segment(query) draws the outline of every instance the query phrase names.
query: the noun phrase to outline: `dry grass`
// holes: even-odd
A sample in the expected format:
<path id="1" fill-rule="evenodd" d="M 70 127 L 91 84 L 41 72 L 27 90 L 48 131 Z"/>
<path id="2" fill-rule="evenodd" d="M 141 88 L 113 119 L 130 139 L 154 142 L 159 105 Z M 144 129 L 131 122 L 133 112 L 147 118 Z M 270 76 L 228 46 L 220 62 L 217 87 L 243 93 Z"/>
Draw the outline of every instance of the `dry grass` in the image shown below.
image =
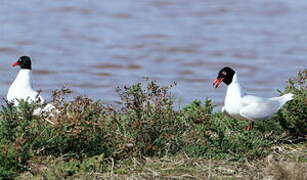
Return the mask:
<path id="1" fill-rule="evenodd" d="M 300 145 L 291 145 L 275 147 L 274 153 L 270 154 L 268 157 L 261 160 L 255 161 L 236 162 L 232 161 L 221 161 L 207 160 L 199 158 L 190 158 L 186 156 L 166 157 L 158 159 L 156 158 L 148 158 L 140 162 L 134 159 L 134 165 L 122 168 L 118 173 L 114 173 L 115 170 L 96 176 L 105 179 L 256 179 L 279 180 L 306 180 L 307 178 L 307 149 L 306 151 L 307 143 Z"/>
<path id="2" fill-rule="evenodd" d="M 269 176 L 274 178 L 272 179 L 281 180 L 286 180 L 290 179 L 301 180 L 306 180 L 307 178 L 307 143 L 300 145 L 284 146 L 286 147 L 279 147 L 279 151 L 283 152 L 280 154 L 275 153 L 275 155 L 271 155 L 266 158 L 266 163 L 267 165 L 265 169 L 265 173 Z"/>
<path id="3" fill-rule="evenodd" d="M 229 179 L 244 179 L 288 180 L 307 180 L 307 143 L 298 145 L 287 145 L 274 147 L 274 152 L 265 158 L 257 161 L 251 161 L 239 162 L 227 160 L 220 161 L 214 160 L 208 160 L 200 158 L 191 158 L 186 155 L 158 158 L 149 158 L 139 159 L 133 158 L 116 163 L 112 160 L 108 160 L 107 172 L 88 172 L 79 174 L 76 176 L 66 177 L 62 176 L 63 179 L 105 179 L 120 180 L 125 179 L 129 180 L 150 179 Z M 41 179 L 45 176 L 45 179 L 56 179 L 61 177 L 60 171 L 54 169 L 62 159 L 59 159 L 50 161 L 50 165 L 45 164 L 43 167 L 41 163 L 36 165 L 41 170 L 34 176 L 28 172 L 19 177 L 18 179 Z"/>

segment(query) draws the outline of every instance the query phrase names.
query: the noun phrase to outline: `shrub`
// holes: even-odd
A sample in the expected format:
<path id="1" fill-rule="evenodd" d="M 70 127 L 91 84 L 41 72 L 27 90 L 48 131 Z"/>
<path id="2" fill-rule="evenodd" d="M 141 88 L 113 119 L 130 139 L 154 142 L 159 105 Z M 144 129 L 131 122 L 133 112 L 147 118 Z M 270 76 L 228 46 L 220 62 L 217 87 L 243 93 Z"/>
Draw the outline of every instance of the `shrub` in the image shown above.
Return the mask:
<path id="1" fill-rule="evenodd" d="M 183 108 L 184 115 L 193 127 L 187 136 L 185 136 L 185 152 L 192 157 L 202 157 L 216 159 L 233 159 L 235 160 L 252 159 L 263 157 L 270 152 L 271 145 L 276 143 L 282 133 L 282 129 L 278 122 L 273 120 L 257 122 L 254 129 L 250 132 L 243 130 L 247 123 L 247 122 L 230 118 L 219 112 L 213 114 L 213 109 L 215 106 L 212 101 L 207 99 L 204 104 L 199 101 L 195 101 Z"/>
<path id="2" fill-rule="evenodd" d="M 145 88 L 139 83 L 130 87 L 124 87 L 124 89 L 118 89 L 118 92 L 123 102 L 123 106 L 119 113 L 120 114 L 115 121 L 117 122 L 119 131 L 121 134 L 131 140 L 137 152 L 141 155 L 149 156 L 158 155 L 162 156 L 168 154 L 168 153 L 173 154 L 181 150 L 183 144 L 182 137 L 188 130 L 189 128 L 184 118 L 180 118 L 180 113 L 173 110 L 173 105 L 174 101 L 169 92 L 169 90 L 173 85 L 165 87 L 160 87 L 154 82 L 150 82 Z"/>
<path id="3" fill-rule="evenodd" d="M 32 116 L 33 110 L 39 106 L 36 104 L 30 104 L 26 102 L 20 102 L 20 106 L 16 107 L 10 105 L 2 106 L 0 125 L 0 177 L 11 177 L 18 173 L 27 169 L 27 163 L 33 156 L 44 156 L 51 155 L 54 157 L 58 157 L 64 154 L 69 154 L 73 157 L 83 158 L 99 154 L 106 154 L 106 156 L 111 156 L 115 150 L 115 143 L 112 138 L 113 132 L 109 127 L 104 117 L 105 109 L 103 105 L 98 101 L 94 101 L 84 97 L 78 97 L 70 102 L 63 102 L 62 106 L 58 104 L 59 113 L 46 120 L 44 116 L 36 117 Z"/>
<path id="4" fill-rule="evenodd" d="M 69 153 L 74 154 L 78 156 L 84 155 L 91 156 L 103 153 L 107 155 L 111 155 L 113 150 L 112 139 L 113 133 L 111 129 L 108 129 L 108 123 L 104 115 L 106 110 L 106 109 L 100 101 L 94 101 L 88 98 L 79 96 L 72 101 L 68 102 L 63 101 L 62 106 L 57 106 L 59 113 L 51 118 L 49 122 L 52 122 L 52 128 L 49 132 L 48 139 L 41 141 L 40 147 L 44 147 L 43 151 L 46 155 L 49 154 L 59 155 Z"/>
<path id="5" fill-rule="evenodd" d="M 306 136 L 307 134 L 307 69 L 304 70 L 298 73 L 298 76 L 294 79 L 290 79 L 283 93 L 282 94 L 290 92 L 294 94 L 294 99 L 287 103 L 284 107 L 280 112 L 279 115 L 279 119 L 281 124 L 285 129 L 289 130 L 290 133 L 295 136 Z"/>
<path id="6" fill-rule="evenodd" d="M 191 123 L 193 122 L 197 124 L 199 123 L 203 123 L 207 121 L 211 118 L 212 118 L 213 110 L 215 106 L 211 100 L 209 99 L 208 98 L 205 102 L 205 104 L 202 104 L 202 102 L 198 100 L 194 100 L 191 104 L 186 105 L 182 110 L 184 117 Z"/>
<path id="7" fill-rule="evenodd" d="M 8 103 L 6 106 L 2 105 L 2 110 L 0 113 L 1 118 L 0 123 L 0 177 L 8 179 L 16 175 L 16 173 L 21 172 L 26 169 L 25 165 L 28 160 L 33 156 L 32 150 L 32 146 L 37 137 L 41 127 L 36 128 L 32 127 L 36 124 L 41 124 L 32 116 L 33 110 L 39 105 L 35 104 L 30 104 L 24 101 L 20 101 L 19 104 L 20 104 L 18 108 Z"/>
<path id="8" fill-rule="evenodd" d="M 196 124 L 192 130 L 187 138 L 185 147 L 185 151 L 189 156 L 196 157 L 203 157 L 211 159 L 231 159 L 235 160 L 254 159 L 258 158 L 263 157 L 269 152 L 269 148 L 275 141 L 270 141 L 269 137 L 265 137 L 269 132 L 262 132 L 255 130 L 249 132 L 244 130 L 246 124 L 244 121 L 240 121 L 227 117 L 221 113 L 215 113 L 212 117 L 200 124 Z"/>

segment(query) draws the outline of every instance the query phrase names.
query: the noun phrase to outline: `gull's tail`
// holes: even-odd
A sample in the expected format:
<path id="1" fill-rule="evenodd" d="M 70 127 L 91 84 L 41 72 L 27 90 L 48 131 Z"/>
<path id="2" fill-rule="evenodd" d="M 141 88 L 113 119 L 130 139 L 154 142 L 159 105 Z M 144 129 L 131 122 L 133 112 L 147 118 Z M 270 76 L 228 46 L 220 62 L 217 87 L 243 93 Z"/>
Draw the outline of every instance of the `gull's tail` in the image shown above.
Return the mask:
<path id="1" fill-rule="evenodd" d="M 277 101 L 280 103 L 280 107 L 282 106 L 287 102 L 293 99 L 294 94 L 290 93 L 286 93 L 288 94 L 284 94 L 283 96 L 275 97 L 270 98 L 270 100 Z"/>
<path id="2" fill-rule="evenodd" d="M 290 93 L 288 93 L 286 94 L 282 96 L 281 96 L 284 101 L 287 102 L 293 99 L 294 94 Z"/>

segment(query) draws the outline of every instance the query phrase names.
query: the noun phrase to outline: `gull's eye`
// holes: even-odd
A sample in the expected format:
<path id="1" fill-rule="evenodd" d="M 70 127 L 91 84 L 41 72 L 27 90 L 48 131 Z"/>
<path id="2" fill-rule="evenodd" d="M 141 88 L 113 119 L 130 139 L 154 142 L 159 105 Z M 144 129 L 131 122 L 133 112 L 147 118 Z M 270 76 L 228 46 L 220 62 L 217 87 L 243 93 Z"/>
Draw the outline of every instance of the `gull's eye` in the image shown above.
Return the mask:
<path id="1" fill-rule="evenodd" d="M 222 73 L 225 77 L 227 74 L 224 70 Z"/>

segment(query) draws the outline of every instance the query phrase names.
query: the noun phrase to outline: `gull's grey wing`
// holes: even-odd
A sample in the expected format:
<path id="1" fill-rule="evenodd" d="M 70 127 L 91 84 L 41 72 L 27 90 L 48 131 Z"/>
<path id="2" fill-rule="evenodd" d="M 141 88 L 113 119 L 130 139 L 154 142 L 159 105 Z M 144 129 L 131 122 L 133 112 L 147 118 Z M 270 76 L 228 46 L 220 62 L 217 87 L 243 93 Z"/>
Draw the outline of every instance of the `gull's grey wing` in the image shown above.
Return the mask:
<path id="1" fill-rule="evenodd" d="M 260 101 L 250 102 L 245 107 L 240 110 L 240 115 L 247 119 L 252 121 L 263 120 L 270 118 L 271 116 L 279 110 L 279 103 L 274 101 L 268 100 L 264 100 Z M 254 100 L 256 100 L 255 98 Z"/>
<path id="2" fill-rule="evenodd" d="M 250 95 L 246 95 L 242 97 L 242 101 L 243 105 L 248 105 L 254 103 L 266 101 L 266 99 L 261 97 Z"/>

